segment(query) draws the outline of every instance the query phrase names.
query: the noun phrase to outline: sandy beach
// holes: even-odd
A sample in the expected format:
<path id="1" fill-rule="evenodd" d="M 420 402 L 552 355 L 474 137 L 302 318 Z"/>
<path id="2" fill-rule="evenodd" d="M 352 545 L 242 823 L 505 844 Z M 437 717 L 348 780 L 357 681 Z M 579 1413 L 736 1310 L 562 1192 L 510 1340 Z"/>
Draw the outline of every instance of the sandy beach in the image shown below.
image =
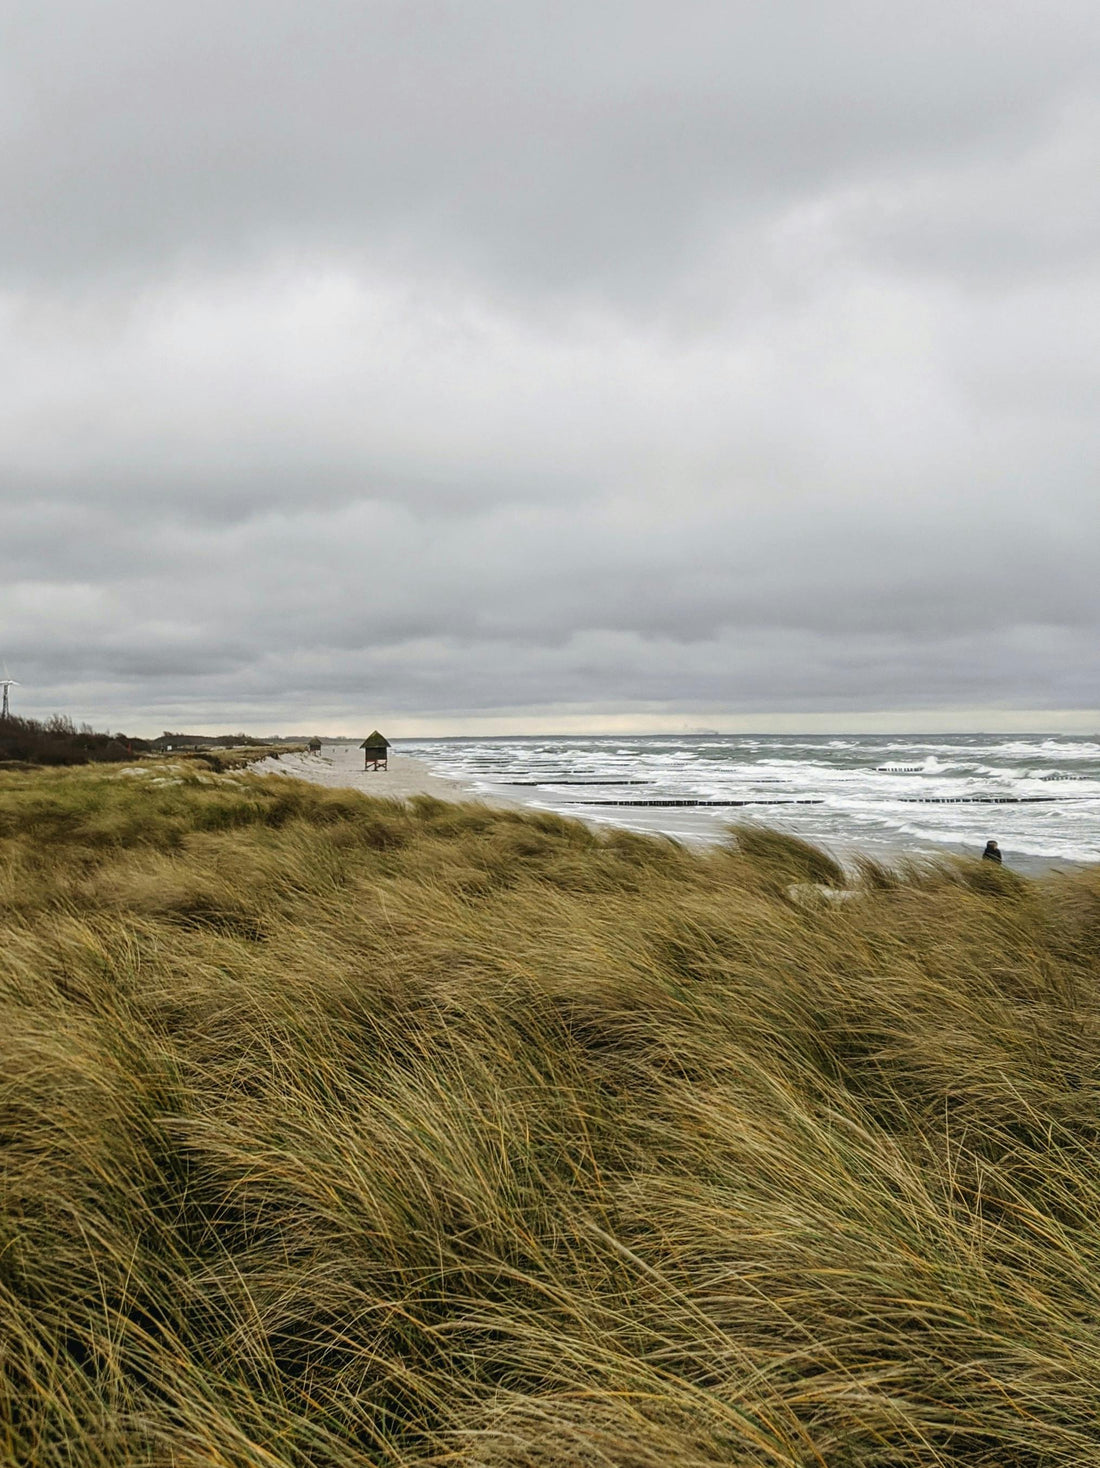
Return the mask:
<path id="1" fill-rule="evenodd" d="M 364 770 L 362 752 L 352 745 L 325 745 L 319 754 L 300 753 L 265 759 L 250 767 L 258 773 L 288 776 L 332 787 L 354 788 L 372 796 L 394 799 L 405 799 L 418 795 L 429 795 L 439 799 L 454 801 L 478 800 L 494 806 L 520 806 L 522 802 L 499 794 L 489 798 L 458 781 L 434 776 L 421 761 L 391 752 L 386 770 Z"/>

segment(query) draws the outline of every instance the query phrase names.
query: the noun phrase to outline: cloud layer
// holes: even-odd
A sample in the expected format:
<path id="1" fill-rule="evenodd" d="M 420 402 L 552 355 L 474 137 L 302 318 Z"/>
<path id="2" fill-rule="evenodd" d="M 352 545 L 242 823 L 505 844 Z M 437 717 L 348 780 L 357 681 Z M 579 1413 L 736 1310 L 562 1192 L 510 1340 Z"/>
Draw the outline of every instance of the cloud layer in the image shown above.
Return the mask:
<path id="1" fill-rule="evenodd" d="M 6 555 L 0 654 L 23 683 L 21 706 L 132 727 L 352 728 L 385 716 L 412 730 L 661 720 L 895 712 L 902 724 L 951 707 L 986 723 L 1000 711 L 1095 711 L 1097 695 L 1097 323 L 1100 22 L 1092 5 L 648 4 L 346 3 L 46 4 L 6 14 L 0 181 L 9 210 L 0 243 L 0 528 Z"/>

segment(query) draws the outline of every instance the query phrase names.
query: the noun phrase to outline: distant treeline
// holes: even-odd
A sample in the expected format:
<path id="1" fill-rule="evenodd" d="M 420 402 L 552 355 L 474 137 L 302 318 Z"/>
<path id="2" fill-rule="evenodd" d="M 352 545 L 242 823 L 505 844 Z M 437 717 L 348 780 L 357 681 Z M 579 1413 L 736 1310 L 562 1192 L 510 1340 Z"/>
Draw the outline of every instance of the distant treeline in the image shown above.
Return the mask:
<path id="1" fill-rule="evenodd" d="M 210 751 L 242 748 L 254 749 L 262 741 L 245 733 L 218 736 L 165 732 L 156 739 L 146 739 L 121 733 L 96 732 L 87 724 L 77 725 L 69 717 L 58 715 L 44 721 L 14 717 L 0 718 L 0 764 L 75 765 L 93 762 L 121 762 L 143 753 L 170 752 L 174 754 L 204 758 L 218 768 L 224 767 Z"/>
<path id="2" fill-rule="evenodd" d="M 153 747 L 171 746 L 175 750 L 193 749 L 232 748 L 242 746 L 253 746 L 260 742 L 256 737 L 243 732 L 220 736 L 211 735 L 178 733 L 164 731 L 157 741 L 147 742 Z"/>
<path id="3" fill-rule="evenodd" d="M 90 762 L 123 762 L 137 752 L 150 749 L 150 742 L 124 735 L 95 732 L 89 725 L 77 726 L 69 717 L 55 716 L 44 721 L 14 717 L 0 719 L 0 763 L 16 762 L 58 766 L 83 764 Z"/>

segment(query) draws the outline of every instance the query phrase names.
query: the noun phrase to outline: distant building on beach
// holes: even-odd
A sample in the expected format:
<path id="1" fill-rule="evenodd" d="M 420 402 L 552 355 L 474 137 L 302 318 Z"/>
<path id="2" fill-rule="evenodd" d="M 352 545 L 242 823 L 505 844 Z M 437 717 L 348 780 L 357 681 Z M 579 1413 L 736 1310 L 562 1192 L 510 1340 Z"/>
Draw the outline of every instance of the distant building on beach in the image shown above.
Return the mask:
<path id="1" fill-rule="evenodd" d="M 322 746 L 322 742 L 320 738 L 314 735 L 309 741 L 308 748 L 311 753 L 320 753 Z"/>
<path id="2" fill-rule="evenodd" d="M 391 744 L 375 729 L 359 747 L 363 750 L 365 755 L 364 768 L 371 768 L 375 770 L 388 768 L 388 750 Z"/>

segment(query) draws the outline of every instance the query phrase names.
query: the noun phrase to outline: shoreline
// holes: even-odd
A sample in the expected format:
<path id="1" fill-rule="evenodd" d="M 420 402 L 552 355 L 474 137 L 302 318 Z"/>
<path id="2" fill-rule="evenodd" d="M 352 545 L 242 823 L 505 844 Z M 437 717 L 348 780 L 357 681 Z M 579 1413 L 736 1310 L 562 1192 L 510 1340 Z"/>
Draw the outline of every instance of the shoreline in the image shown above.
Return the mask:
<path id="1" fill-rule="evenodd" d="M 350 788 L 377 798 L 403 800 L 422 794 L 453 803 L 474 802 L 500 809 L 536 811 L 552 808 L 495 791 L 489 792 L 460 781 L 432 774 L 423 761 L 407 755 L 390 753 L 387 770 L 363 770 L 360 751 L 351 745 L 328 745 L 318 754 L 301 753 L 263 759 L 250 767 L 254 772 L 269 775 L 282 775 L 333 788 Z M 852 871 L 856 857 L 867 855 L 888 865 L 923 858 L 980 856 L 980 852 L 947 842 L 939 849 L 899 844 L 889 852 L 869 851 L 854 841 L 819 843 L 847 869 Z M 1091 864 L 1071 860 L 1018 855 L 1005 862 L 1006 867 L 1029 879 L 1081 870 Z M 607 819 L 589 820 L 578 811 L 559 812 L 603 830 L 611 826 L 636 831 L 636 826 Z M 647 834 L 668 834 L 653 830 Z"/>

